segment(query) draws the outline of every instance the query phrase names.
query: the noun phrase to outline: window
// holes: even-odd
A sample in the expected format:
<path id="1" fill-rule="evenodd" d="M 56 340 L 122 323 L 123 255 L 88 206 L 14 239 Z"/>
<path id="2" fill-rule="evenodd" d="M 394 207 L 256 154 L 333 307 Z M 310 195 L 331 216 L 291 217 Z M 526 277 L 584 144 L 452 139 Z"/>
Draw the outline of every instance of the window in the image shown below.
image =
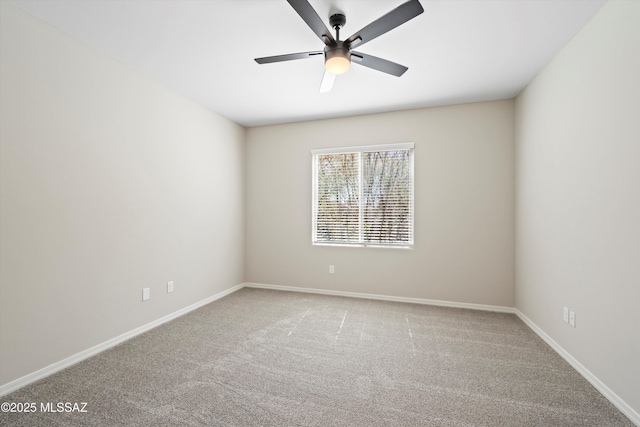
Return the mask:
<path id="1" fill-rule="evenodd" d="M 327 244 L 365 246 L 386 246 L 407 247 L 413 245 L 413 143 L 391 145 L 312 150 L 313 164 L 313 221 L 312 240 L 314 244 Z"/>

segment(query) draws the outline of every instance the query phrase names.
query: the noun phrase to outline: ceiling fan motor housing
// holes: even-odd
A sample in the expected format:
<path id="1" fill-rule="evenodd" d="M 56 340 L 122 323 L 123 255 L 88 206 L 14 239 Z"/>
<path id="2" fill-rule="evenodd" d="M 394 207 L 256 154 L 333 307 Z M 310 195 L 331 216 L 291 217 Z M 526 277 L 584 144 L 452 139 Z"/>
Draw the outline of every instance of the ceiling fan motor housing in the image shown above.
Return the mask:
<path id="1" fill-rule="evenodd" d="M 351 54 L 349 49 L 345 42 L 337 41 L 335 45 L 327 45 L 324 50 L 325 60 L 325 65 L 328 71 L 332 72 L 334 74 L 342 74 L 348 70 L 351 59 Z M 330 64 L 336 64 L 335 66 Z"/>

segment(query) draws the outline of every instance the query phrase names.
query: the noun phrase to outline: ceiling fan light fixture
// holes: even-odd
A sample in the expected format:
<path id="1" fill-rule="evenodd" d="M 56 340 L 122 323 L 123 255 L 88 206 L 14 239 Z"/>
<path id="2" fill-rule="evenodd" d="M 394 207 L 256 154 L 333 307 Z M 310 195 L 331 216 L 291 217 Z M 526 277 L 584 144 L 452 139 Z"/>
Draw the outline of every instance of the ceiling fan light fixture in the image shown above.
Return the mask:
<path id="1" fill-rule="evenodd" d="M 325 49 L 325 67 L 328 72 L 337 75 L 347 72 L 350 66 L 350 51 L 339 41 L 338 44 L 333 46 L 327 46 Z"/>
<path id="2" fill-rule="evenodd" d="M 350 66 L 350 62 L 348 58 L 336 56 L 326 60 L 325 65 L 327 71 L 333 74 L 338 75 L 347 72 Z"/>

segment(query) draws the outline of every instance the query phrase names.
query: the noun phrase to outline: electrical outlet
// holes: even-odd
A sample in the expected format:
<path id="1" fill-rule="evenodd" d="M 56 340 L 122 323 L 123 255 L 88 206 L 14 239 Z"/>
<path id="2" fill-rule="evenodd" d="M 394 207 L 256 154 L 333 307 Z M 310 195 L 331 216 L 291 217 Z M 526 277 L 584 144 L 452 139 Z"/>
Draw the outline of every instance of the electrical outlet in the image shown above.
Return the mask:
<path id="1" fill-rule="evenodd" d="M 142 301 L 145 301 L 150 299 L 150 288 L 144 288 L 142 291 Z"/>
<path id="2" fill-rule="evenodd" d="M 167 293 L 169 293 L 173 292 L 174 288 L 174 283 L 173 281 L 169 281 L 167 284 Z"/>
<path id="3" fill-rule="evenodd" d="M 329 274 L 333 274 L 335 273 L 335 269 L 334 265 L 329 265 Z"/>
<path id="4" fill-rule="evenodd" d="M 563 321 L 566 323 L 570 322 L 569 321 L 569 309 L 567 307 L 563 307 Z"/>
<path id="5" fill-rule="evenodd" d="M 575 329 L 576 325 L 576 316 L 575 312 L 571 311 L 569 311 L 569 322 L 570 326 L 574 327 Z"/>

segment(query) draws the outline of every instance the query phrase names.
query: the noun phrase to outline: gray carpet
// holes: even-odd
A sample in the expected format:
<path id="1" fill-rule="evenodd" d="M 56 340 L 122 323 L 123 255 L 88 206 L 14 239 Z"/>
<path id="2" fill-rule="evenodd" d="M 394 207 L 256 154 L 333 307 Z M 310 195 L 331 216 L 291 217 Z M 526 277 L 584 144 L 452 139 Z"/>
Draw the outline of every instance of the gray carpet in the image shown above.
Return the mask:
<path id="1" fill-rule="evenodd" d="M 86 413 L 60 413 L 0 414 L 0 425 L 40 426 L 260 426 L 630 426 L 634 425 L 514 315 L 411 304 L 246 288 L 1 399 L 2 402 L 70 403 L 87 402 Z"/>

